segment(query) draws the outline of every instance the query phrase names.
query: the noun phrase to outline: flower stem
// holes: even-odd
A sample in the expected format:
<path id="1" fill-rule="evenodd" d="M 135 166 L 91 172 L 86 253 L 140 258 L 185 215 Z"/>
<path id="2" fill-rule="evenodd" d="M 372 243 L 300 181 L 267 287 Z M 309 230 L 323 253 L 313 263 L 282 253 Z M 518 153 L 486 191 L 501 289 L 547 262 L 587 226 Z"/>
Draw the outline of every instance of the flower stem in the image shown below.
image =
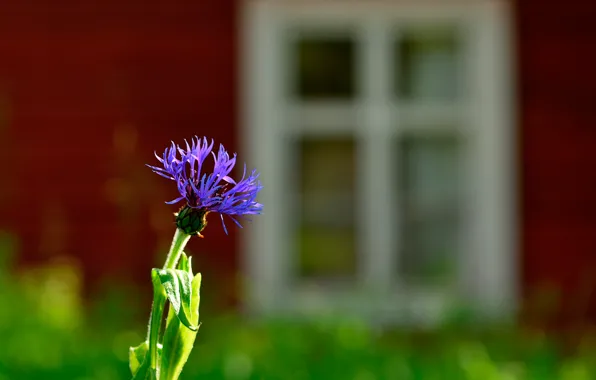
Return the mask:
<path id="1" fill-rule="evenodd" d="M 157 347 L 161 324 L 165 306 L 166 295 L 158 278 L 153 278 L 154 294 L 154 298 L 150 317 L 148 337 L 149 345 L 150 366 L 151 370 L 155 373 L 157 378 L 159 379 L 158 358 L 158 351 Z"/>
<path id="2" fill-rule="evenodd" d="M 159 379 L 158 358 L 158 352 L 157 347 L 161 333 L 161 328 L 166 299 L 166 295 L 159 279 L 152 276 L 154 291 L 154 298 L 150 317 L 148 334 L 150 365 L 151 370 L 156 374 Z M 191 236 L 177 228 L 174 237 L 164 265 L 164 269 L 175 269 L 178 261 L 184 248 L 189 240 Z"/>
<path id="3" fill-rule="evenodd" d="M 189 240 L 191 236 L 185 233 L 180 229 L 176 229 L 175 235 L 174 235 L 170 249 L 165 262 L 164 269 L 175 269 L 177 263 L 184 248 Z"/>

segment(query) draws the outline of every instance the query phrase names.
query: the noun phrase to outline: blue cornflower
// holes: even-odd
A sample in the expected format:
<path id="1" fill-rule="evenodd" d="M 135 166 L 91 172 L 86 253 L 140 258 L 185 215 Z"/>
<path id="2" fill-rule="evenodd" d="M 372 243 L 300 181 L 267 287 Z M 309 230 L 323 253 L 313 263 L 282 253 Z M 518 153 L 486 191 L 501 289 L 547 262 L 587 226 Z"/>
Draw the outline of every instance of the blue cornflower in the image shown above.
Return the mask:
<path id="1" fill-rule="evenodd" d="M 175 182 L 181 196 L 167 203 L 171 205 L 186 199 L 186 204 L 176 215 L 176 225 L 187 234 L 200 234 L 206 224 L 206 215 L 212 212 L 219 213 L 221 218 L 224 230 L 227 235 L 227 229 L 224 222 L 224 215 L 228 216 L 237 226 L 242 227 L 236 218 L 238 216 L 261 213 L 263 205 L 255 201 L 257 194 L 263 187 L 257 179 L 259 175 L 254 169 L 247 178 L 246 165 L 244 165 L 244 173 L 241 180 L 237 182 L 229 176 L 236 163 L 236 153 L 232 158 L 221 144 L 216 155 L 213 149 L 213 139 L 210 143 L 206 137 L 200 138 L 195 136 L 190 144 L 186 141 L 186 150 L 172 143 L 170 147 L 165 149 L 162 157 L 155 155 L 163 167 L 159 167 L 147 165 L 156 173 Z M 214 160 L 213 171 L 208 173 L 204 169 L 204 162 L 210 154 Z"/>

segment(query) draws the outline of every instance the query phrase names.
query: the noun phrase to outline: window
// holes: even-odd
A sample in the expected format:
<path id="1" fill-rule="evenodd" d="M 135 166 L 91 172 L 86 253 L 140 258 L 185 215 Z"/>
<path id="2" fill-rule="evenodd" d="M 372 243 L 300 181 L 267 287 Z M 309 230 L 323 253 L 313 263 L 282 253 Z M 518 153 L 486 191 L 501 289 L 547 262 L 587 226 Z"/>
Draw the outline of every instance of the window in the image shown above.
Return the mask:
<path id="1" fill-rule="evenodd" d="M 514 229 L 512 108 L 510 86 L 507 9 L 497 1 L 478 0 L 465 3 L 445 1 L 421 6 L 414 2 L 333 2 L 251 1 L 245 9 L 245 28 L 242 32 L 244 55 L 243 137 L 253 162 L 261 171 L 265 186 L 262 199 L 267 213 L 247 229 L 245 258 L 249 309 L 256 313 L 288 313 L 301 315 L 350 312 L 375 320 L 396 323 L 437 323 L 453 305 L 464 304 L 488 315 L 508 316 L 515 306 L 516 280 Z"/>

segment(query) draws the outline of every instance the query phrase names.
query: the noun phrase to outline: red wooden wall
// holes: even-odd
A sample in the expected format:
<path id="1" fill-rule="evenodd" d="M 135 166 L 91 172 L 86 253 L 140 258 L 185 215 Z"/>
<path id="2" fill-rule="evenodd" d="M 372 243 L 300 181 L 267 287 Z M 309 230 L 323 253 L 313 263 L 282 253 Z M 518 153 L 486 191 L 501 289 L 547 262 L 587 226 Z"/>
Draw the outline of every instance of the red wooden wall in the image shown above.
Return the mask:
<path id="1" fill-rule="evenodd" d="M 171 183 L 150 173 L 143 165 L 153 161 L 152 150 L 161 150 L 169 140 L 207 134 L 234 150 L 237 144 L 234 132 L 236 120 L 236 5 L 234 0 L 140 0 L 98 1 L 7 0 L 0 3 L 0 159 L 3 163 L 0 178 L 0 228 L 12 230 L 20 236 L 23 260 L 31 263 L 47 261 L 59 255 L 72 255 L 80 260 L 89 284 L 97 284 L 104 278 L 131 272 L 135 281 L 148 281 L 148 268 L 159 264 L 157 248 L 166 249 L 173 230 L 171 214 L 175 209 L 162 203 L 175 195 Z M 530 304 L 545 290 L 560 291 L 559 315 L 572 321 L 596 316 L 596 160 L 596 7 L 586 0 L 559 2 L 526 0 L 515 2 L 520 140 L 520 226 L 524 292 Z M 217 270 L 224 284 L 236 267 L 234 231 L 228 238 L 213 219 L 203 241 L 193 240 L 190 247 L 202 268 Z"/>
<path id="2" fill-rule="evenodd" d="M 527 298 L 538 310 L 549 314 L 548 309 L 555 307 L 555 320 L 577 323 L 596 319 L 596 90 L 596 5 L 591 1 L 573 0 L 562 2 L 536 0 L 516 1 L 518 47 L 519 95 L 522 177 L 521 231 L 523 242 L 523 277 Z"/>
<path id="3" fill-rule="evenodd" d="M 161 264 L 165 254 L 156 252 L 167 248 L 174 230 L 172 213 L 177 209 L 162 202 L 174 198 L 175 190 L 170 182 L 151 173 L 143 164 L 155 162 L 153 150 L 161 151 L 171 140 L 180 141 L 196 134 L 211 136 L 234 152 L 237 142 L 234 134 L 236 113 L 236 6 L 234 0 L 134 0 L 100 1 L 7 0 L 0 3 L 0 159 L 3 163 L 0 181 L 0 228 L 16 232 L 21 240 L 22 260 L 30 263 L 43 262 L 59 255 L 71 255 L 79 259 L 89 284 L 96 285 L 104 279 L 132 272 L 134 281 L 148 281 L 149 268 Z M 192 242 L 190 248 L 200 265 L 217 270 L 226 277 L 236 265 L 234 233 L 226 238 L 215 217 L 206 231 L 206 240 Z"/>

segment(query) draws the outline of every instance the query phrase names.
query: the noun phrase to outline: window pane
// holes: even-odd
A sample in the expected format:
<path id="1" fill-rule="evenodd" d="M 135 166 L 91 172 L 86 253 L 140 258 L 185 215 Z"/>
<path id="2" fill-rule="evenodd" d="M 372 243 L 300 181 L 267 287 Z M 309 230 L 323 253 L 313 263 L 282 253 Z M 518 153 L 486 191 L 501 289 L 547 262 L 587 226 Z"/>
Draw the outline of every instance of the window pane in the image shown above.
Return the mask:
<path id="1" fill-rule="evenodd" d="M 397 68 L 395 77 L 397 95 L 402 99 L 419 101 L 430 100 L 452 100 L 460 96 L 459 56 L 461 50 L 457 32 L 452 28 L 438 28 L 432 29 L 406 32 L 397 40 L 395 49 Z"/>
<path id="2" fill-rule="evenodd" d="M 448 134 L 423 136 L 422 135 L 404 135 L 399 142 L 398 150 L 400 159 L 400 198 L 398 203 L 402 217 L 401 246 L 399 267 L 400 277 L 406 281 L 441 282 L 450 280 L 456 268 L 461 228 L 461 165 L 460 161 L 461 143 L 457 136 Z"/>
<path id="3" fill-rule="evenodd" d="M 297 233 L 300 275 L 306 277 L 320 277 L 329 278 L 354 276 L 356 264 L 356 251 L 354 221 L 354 213 L 355 149 L 353 140 L 328 139 L 324 140 L 306 139 L 301 141 L 299 149 L 300 155 L 300 176 L 299 197 L 301 206 Z"/>
<path id="4" fill-rule="evenodd" d="M 345 99 L 354 97 L 354 55 L 355 49 L 353 41 L 347 37 L 333 37 L 325 38 L 303 37 L 297 41 L 295 45 L 297 61 L 295 79 L 295 95 L 299 98 L 305 99 L 322 98 L 336 98 Z"/>

